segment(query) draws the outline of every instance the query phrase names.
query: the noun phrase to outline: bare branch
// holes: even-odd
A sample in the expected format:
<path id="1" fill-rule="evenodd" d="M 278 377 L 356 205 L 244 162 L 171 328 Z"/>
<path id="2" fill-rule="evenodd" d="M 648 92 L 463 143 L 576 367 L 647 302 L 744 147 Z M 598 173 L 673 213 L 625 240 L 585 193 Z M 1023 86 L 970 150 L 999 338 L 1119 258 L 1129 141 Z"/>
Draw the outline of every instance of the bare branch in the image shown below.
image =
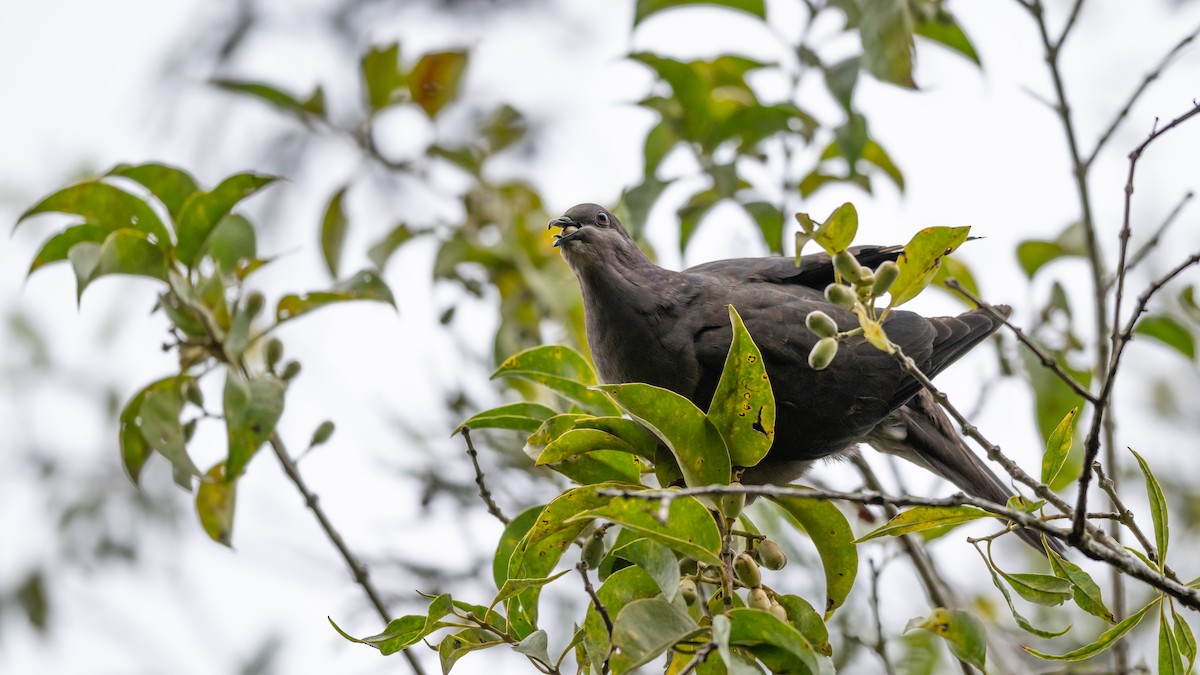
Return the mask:
<path id="1" fill-rule="evenodd" d="M 496 518 L 506 526 L 512 521 L 493 499 L 492 495 L 485 482 L 484 473 L 478 460 L 478 455 L 470 436 L 470 430 L 467 426 L 461 429 L 467 446 L 467 453 L 472 462 L 475 473 L 475 481 L 478 487 L 481 500 L 485 503 L 488 513 Z"/>
<path id="2" fill-rule="evenodd" d="M 1189 201 L 1194 197 L 1194 192 L 1188 191 L 1172 210 L 1163 222 L 1150 238 L 1129 257 L 1129 261 L 1126 267 L 1127 272 L 1135 268 L 1160 242 L 1167 229 L 1172 225 Z"/>
<path id="3" fill-rule="evenodd" d="M 580 561 L 575 567 L 576 571 L 580 574 L 583 582 L 585 591 L 591 600 L 593 605 L 604 622 L 607 632 L 610 638 L 610 649 L 603 662 L 601 671 L 602 675 L 606 675 L 609 671 L 609 660 L 612 652 L 611 643 L 611 638 L 613 631 L 613 625 L 605 607 L 599 598 L 588 576 L 588 566 L 586 562 Z"/>

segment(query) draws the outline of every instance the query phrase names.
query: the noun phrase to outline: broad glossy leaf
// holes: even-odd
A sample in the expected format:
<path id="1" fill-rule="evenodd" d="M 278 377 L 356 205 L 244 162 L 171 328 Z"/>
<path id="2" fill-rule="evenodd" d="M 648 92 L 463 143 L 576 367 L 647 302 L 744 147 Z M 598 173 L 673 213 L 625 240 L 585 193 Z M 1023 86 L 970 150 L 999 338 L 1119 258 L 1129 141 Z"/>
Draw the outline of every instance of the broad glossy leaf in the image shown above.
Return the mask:
<path id="1" fill-rule="evenodd" d="M 430 118 L 435 117 L 444 106 L 454 100 L 457 96 L 461 79 L 467 65 L 468 55 L 466 51 L 455 51 L 431 52 L 422 56 L 408 75 L 407 84 L 412 98 Z"/>
<path id="2" fill-rule="evenodd" d="M 620 415 L 620 409 L 604 394 L 589 389 L 596 381 L 594 371 L 583 357 L 569 347 L 548 345 L 529 349 L 510 357 L 491 375 L 492 379 L 503 376 L 517 377 L 539 383 L 559 393 L 588 411 L 597 415 Z"/>
<path id="3" fill-rule="evenodd" d="M 842 605 L 853 587 L 858 568 L 858 556 L 853 533 L 844 515 L 837 506 L 828 501 L 793 497 L 770 497 L 772 501 L 782 508 L 803 528 L 815 545 L 822 562 L 826 583 L 825 619 Z"/>
<path id="4" fill-rule="evenodd" d="M 569 570 L 564 570 L 556 574 L 546 577 L 528 578 L 524 579 L 512 578 L 506 579 L 501 586 L 496 597 L 492 602 L 493 607 L 498 604 L 507 600 L 515 596 L 525 589 L 534 588 L 539 589 L 560 578 L 569 572 Z"/>
<path id="5" fill-rule="evenodd" d="M 223 403 L 228 441 L 228 456 L 225 474 L 232 480 L 242 475 L 246 466 L 259 447 L 270 438 L 283 411 L 286 383 L 272 376 L 265 376 L 245 381 L 230 370 L 226 377 Z"/>
<path id="6" fill-rule="evenodd" d="M 729 305 L 728 309 L 733 332 L 733 336 L 724 366 L 707 414 L 708 419 L 722 437 L 734 466 L 749 467 L 757 465 L 770 449 L 775 435 L 775 400 L 761 354 L 733 305 Z"/>
<path id="7" fill-rule="evenodd" d="M 544 664 L 551 664 L 553 663 L 548 653 L 548 634 L 543 630 L 538 629 L 532 633 L 517 644 L 512 646 L 512 649 L 517 652 L 533 658 Z"/>
<path id="8" fill-rule="evenodd" d="M 1048 558 L 1055 575 L 1071 582 L 1072 586 L 1072 594 L 1076 603 L 1081 609 L 1110 623 L 1115 623 L 1115 618 L 1111 611 L 1104 604 L 1100 587 L 1096 583 L 1088 574 L 1076 565 L 1052 552 Z"/>
<path id="9" fill-rule="evenodd" d="M 848 248 L 856 233 L 858 225 L 858 218 L 856 210 L 852 203 L 846 202 L 837 208 L 816 231 L 812 239 L 831 255 Z"/>
<path id="10" fill-rule="evenodd" d="M 364 270 L 345 280 L 337 283 L 328 291 L 314 291 L 299 295 L 285 295 L 278 301 L 276 309 L 276 321 L 281 322 L 293 319 L 325 306 L 342 302 L 364 300 L 384 302 L 395 308 L 395 301 L 391 290 L 378 273 L 372 270 Z"/>
<path id="11" fill-rule="evenodd" d="M 863 68 L 880 80 L 908 88 L 916 88 L 912 75 L 914 48 L 914 27 L 908 4 L 905 0 L 874 0 L 862 4 L 862 16 L 859 22 L 859 30 L 863 46 Z"/>
<path id="12" fill-rule="evenodd" d="M 677 643 L 696 635 L 703 631 L 685 611 L 665 600 L 657 598 L 635 599 L 621 609 L 614 618 L 612 641 L 618 651 L 614 655 L 611 662 L 614 673 L 627 673 L 648 662 Z"/>
<path id="13" fill-rule="evenodd" d="M 1077 407 L 1070 410 L 1047 440 L 1046 449 L 1042 462 L 1041 481 L 1048 484 L 1053 483 L 1066 461 L 1074 440 L 1075 427 L 1079 408 Z"/>
<path id="14" fill-rule="evenodd" d="M 962 610 L 948 610 L 940 607 L 934 609 L 928 617 L 911 620 L 904 632 L 917 628 L 929 631 L 945 640 L 952 653 L 960 660 L 984 671 L 986 658 L 987 634 L 983 624 L 974 615 Z"/>
<path id="15" fill-rule="evenodd" d="M 456 427 L 451 436 L 458 434 L 463 428 L 476 429 L 484 428 L 517 430 L 532 433 L 536 431 L 545 420 L 555 416 L 555 411 L 539 403 L 527 402 L 519 402 L 502 406 L 476 414 Z"/>
<path id="16" fill-rule="evenodd" d="M 86 223 L 68 227 L 61 232 L 53 236 L 44 243 L 32 262 L 28 271 L 27 276 L 43 266 L 51 263 L 68 260 L 68 254 L 71 248 L 80 243 L 90 243 L 98 245 L 104 242 L 112 230 L 103 226 Z"/>
<path id="17" fill-rule="evenodd" d="M 931 282 L 939 268 L 941 259 L 952 252 L 968 238 L 970 227 L 936 227 L 926 228 L 917 233 L 905 247 L 904 252 L 896 259 L 900 269 L 900 275 L 890 289 L 891 307 L 899 306 L 912 299 Z"/>
<path id="18" fill-rule="evenodd" d="M 694 497 L 680 497 L 672 500 L 668 511 L 664 514 L 659 500 L 616 497 L 604 504 L 577 515 L 575 519 L 590 522 L 594 519 L 609 520 L 641 533 L 662 544 L 686 556 L 712 564 L 720 564 L 721 537 L 714 520 L 707 507 Z M 665 522 L 658 519 L 666 514 Z M 626 489 L 630 486 L 615 486 Z"/>
<path id="19" fill-rule="evenodd" d="M 348 225 L 348 221 L 343 205 L 343 200 L 348 187 L 344 186 L 335 192 L 328 203 L 321 223 L 320 234 L 321 251 L 330 276 L 336 279 L 338 275 L 339 266 Z"/>
<path id="20" fill-rule="evenodd" d="M 627 486 L 636 486 L 640 484 L 642 466 L 632 454 L 623 450 L 596 449 L 587 453 L 567 457 L 552 464 L 552 469 L 581 485 L 588 485 L 612 482 L 621 483 Z"/>
<path id="21" fill-rule="evenodd" d="M 988 513 L 971 506 L 934 507 L 930 506 L 916 506 L 898 514 L 882 526 L 860 537 L 856 543 L 860 543 L 885 536 L 894 536 L 964 523 L 987 517 Z"/>
<path id="22" fill-rule="evenodd" d="M 143 390 L 144 398 L 139 410 L 132 422 L 140 430 L 147 444 L 169 460 L 176 470 L 191 476 L 197 476 L 201 473 L 187 454 L 185 436 L 180 417 L 184 403 L 182 392 L 182 383 L 189 378 L 184 376 L 178 376 L 157 381 Z"/>
<path id="23" fill-rule="evenodd" d="M 510 560 L 514 551 L 537 521 L 545 505 L 536 505 L 526 509 L 512 519 L 506 526 L 497 544 L 496 552 L 493 557 L 493 578 L 498 591 L 508 578 Z"/>
<path id="24" fill-rule="evenodd" d="M 641 383 L 599 385 L 593 388 L 605 392 L 633 418 L 648 428 L 670 449 L 678 464 L 689 488 L 715 484 L 725 485 L 730 482 L 730 457 L 720 434 L 704 414 L 687 399 L 668 390 Z"/>
<path id="25" fill-rule="evenodd" d="M 217 88 L 253 97 L 269 104 L 283 111 L 303 118 L 311 116 L 323 117 L 326 113 L 324 92 L 319 84 L 308 97 L 303 100 L 274 86 L 264 83 L 226 79 L 216 79 L 211 82 Z"/>
<path id="26" fill-rule="evenodd" d="M 647 18 L 659 12 L 674 8 L 704 6 L 717 6 L 737 10 L 748 13 L 765 20 L 766 15 L 765 0 L 638 0 L 635 7 L 634 27 Z"/>
<path id="27" fill-rule="evenodd" d="M 730 644 L 745 647 L 768 666 L 772 672 L 807 673 L 815 675 L 821 672 L 815 649 L 796 628 L 767 612 L 748 608 L 735 608 L 728 613 L 731 622 L 729 640 Z M 774 648 L 764 650 L 763 647 Z"/>
<path id="28" fill-rule="evenodd" d="M 1159 564 L 1160 570 L 1166 560 L 1169 537 L 1168 508 L 1166 499 L 1161 486 L 1143 457 L 1131 448 L 1130 452 L 1134 455 L 1145 478 L 1146 486 L 1155 535 L 1155 543 L 1158 550 Z"/>
<path id="29" fill-rule="evenodd" d="M 361 70 L 366 101 L 372 111 L 377 111 L 395 102 L 397 90 L 404 85 L 404 77 L 400 69 L 400 57 L 399 44 L 394 42 L 384 47 L 372 46 L 361 58 Z"/>
<path id="30" fill-rule="evenodd" d="M 942 45 L 963 56 L 977 65 L 981 67 L 981 61 L 972 43 L 960 26 L 951 16 L 944 19 L 940 18 L 919 23 L 915 27 L 915 34 Z"/>
<path id="31" fill-rule="evenodd" d="M 43 213 L 62 213 L 82 216 L 88 223 L 101 226 L 111 231 L 122 229 L 135 229 L 154 236 L 160 246 L 170 245 L 170 237 L 158 216 L 142 199 L 109 184 L 98 181 L 87 181 L 63 189 L 48 196 L 20 216 L 14 229 L 32 216 Z"/>
<path id="32" fill-rule="evenodd" d="M 656 451 L 659 444 L 657 439 L 636 422 L 628 418 L 611 416 L 594 417 L 590 416 L 583 416 L 575 419 L 571 428 L 584 429 L 597 429 L 613 435 L 619 438 L 632 448 L 632 452 L 650 462 L 655 461 Z"/>
<path id="33" fill-rule="evenodd" d="M 230 273 L 238 270 L 239 266 L 266 262 L 257 260 L 257 236 L 253 225 L 243 216 L 231 213 L 223 218 L 215 227 L 208 239 L 205 254 L 215 262 L 223 272 Z M 238 277 L 245 278 L 244 273 Z"/>
<path id="34" fill-rule="evenodd" d="M 1026 646 L 1024 649 L 1035 656 L 1044 660 L 1057 661 L 1079 661 L 1087 659 L 1105 651 L 1131 630 L 1138 625 L 1147 612 L 1159 602 L 1161 598 L 1156 598 L 1140 610 L 1104 632 L 1096 642 L 1061 655 L 1055 655 L 1044 653 Z"/>
<path id="35" fill-rule="evenodd" d="M 241 201 L 277 179 L 271 176 L 243 173 L 228 177 L 210 192 L 196 192 L 183 205 L 176 224 L 178 237 L 176 256 L 180 262 L 189 267 L 194 267 L 216 225 Z"/>
<path id="36" fill-rule="evenodd" d="M 137 422 L 145 398 L 146 390 L 160 383 L 154 383 L 136 394 L 124 407 L 119 418 L 119 439 L 123 465 L 130 479 L 136 486 L 139 482 L 140 473 L 153 450 L 146 441 Z"/>
<path id="37" fill-rule="evenodd" d="M 617 436 L 598 429 L 574 428 L 567 431 L 549 443 L 536 458 L 536 464 L 541 465 L 553 464 L 569 458 L 605 450 L 614 450 L 631 455 L 639 454 L 635 448 Z"/>
<path id="38" fill-rule="evenodd" d="M 635 600 L 655 597 L 661 594 L 659 586 L 645 571 L 635 565 L 613 572 L 595 592 L 611 618 L 619 614 L 626 605 Z M 610 638 L 603 620 L 592 603 L 589 603 L 583 623 L 585 644 L 589 660 L 595 672 L 599 673 L 610 648 Z"/>
<path id="39" fill-rule="evenodd" d="M 678 591 L 681 577 L 679 561 L 675 553 L 668 547 L 649 538 L 639 538 L 613 550 L 611 555 L 635 564 L 653 578 L 668 601 L 673 601 Z"/>
<path id="40" fill-rule="evenodd" d="M 807 600 L 798 596 L 776 594 L 776 601 L 787 610 L 789 622 L 800 632 L 815 651 L 825 656 L 833 656 L 832 647 L 829 643 L 829 636 L 828 629 L 822 616 Z"/>
<path id="41" fill-rule="evenodd" d="M 177 218 L 186 200 L 199 189 L 193 177 L 187 172 L 172 166 L 156 163 L 146 163 L 138 165 L 121 164 L 110 170 L 108 175 L 126 178 L 135 181 L 150 191 L 167 209 L 172 218 Z"/>
<path id="42" fill-rule="evenodd" d="M 711 640 L 716 645 L 723 664 L 719 667 L 711 667 L 712 671 L 727 675 L 760 675 L 761 669 L 756 666 L 746 662 L 747 657 L 743 657 L 740 653 L 735 654 L 730 648 L 730 636 L 732 629 L 730 618 L 723 614 L 715 614 L 712 618 L 711 628 L 712 632 Z M 676 662 L 687 655 L 677 651 L 673 654 L 672 661 L 667 668 L 667 673 L 675 673 L 680 672 L 681 667 L 676 666 Z M 698 673 L 702 672 L 700 667 L 712 663 L 710 658 L 694 670 Z"/>
<path id="43" fill-rule="evenodd" d="M 100 277 L 112 274 L 122 274 L 148 277 L 166 282 L 168 264 L 163 250 L 152 242 L 144 232 L 132 229 L 120 229 L 110 233 L 100 247 L 94 266 L 86 279 L 79 279 L 83 287 Z"/>
<path id="44" fill-rule="evenodd" d="M 1194 360 L 1196 353 L 1196 338 L 1190 330 L 1171 316 L 1161 314 L 1159 315 L 1149 315 L 1140 319 L 1135 326 L 1134 332 L 1154 339 L 1172 348 L 1190 360 Z"/>
<path id="45" fill-rule="evenodd" d="M 215 541 L 226 546 L 231 546 L 231 539 L 236 500 L 236 480 L 227 480 L 225 472 L 225 462 L 219 462 L 210 469 L 201 481 L 196 493 L 196 508 L 203 530 Z"/>

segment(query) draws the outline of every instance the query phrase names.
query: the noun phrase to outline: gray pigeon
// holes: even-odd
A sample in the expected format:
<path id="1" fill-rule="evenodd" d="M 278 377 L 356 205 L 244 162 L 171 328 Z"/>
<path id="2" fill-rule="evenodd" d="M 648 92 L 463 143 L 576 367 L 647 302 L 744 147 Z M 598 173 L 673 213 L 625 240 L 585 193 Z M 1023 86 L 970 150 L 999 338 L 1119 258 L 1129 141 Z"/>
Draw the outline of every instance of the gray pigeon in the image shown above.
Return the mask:
<path id="1" fill-rule="evenodd" d="M 760 464 L 743 472 L 742 482 L 786 485 L 801 476 L 815 461 L 851 453 L 859 442 L 905 458 L 949 480 L 969 494 L 1004 504 L 1012 492 L 967 448 L 933 398 L 889 356 L 858 337 L 845 340 L 826 370 L 812 370 L 807 355 L 819 338 L 805 327 L 805 317 L 815 309 L 827 313 L 843 331 L 859 325 L 853 313 L 827 301 L 822 290 L 834 280 L 832 261 L 824 254 L 805 256 L 799 268 L 792 257 L 745 258 L 716 261 L 678 272 L 660 268 L 645 256 L 616 217 L 598 204 L 579 204 L 548 224 L 561 229 L 554 241 L 582 287 L 588 342 L 601 379 L 607 383 L 643 382 L 675 391 L 706 411 L 715 392 L 732 337 L 727 307 L 733 304 L 762 353 L 776 400 L 776 436 L 771 450 Z M 956 317 L 929 318 L 895 309 L 884 322 L 885 332 L 932 378 L 1000 327 L 1002 322 L 984 310 L 973 310 Z M 859 247 L 853 251 L 862 264 L 872 267 L 898 256 L 901 247 Z M 1041 551 L 1040 540 L 1034 532 L 1018 531 L 1022 538 Z"/>

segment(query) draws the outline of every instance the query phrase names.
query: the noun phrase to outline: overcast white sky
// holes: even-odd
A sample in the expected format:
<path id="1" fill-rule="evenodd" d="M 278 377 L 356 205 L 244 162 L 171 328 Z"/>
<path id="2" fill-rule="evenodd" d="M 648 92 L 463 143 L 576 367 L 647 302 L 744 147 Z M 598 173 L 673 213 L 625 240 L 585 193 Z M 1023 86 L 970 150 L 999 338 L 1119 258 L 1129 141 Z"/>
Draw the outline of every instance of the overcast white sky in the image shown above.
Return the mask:
<path id="1" fill-rule="evenodd" d="M 340 640 L 324 623 L 327 613 L 357 634 L 378 628 L 304 510 L 269 462 L 259 462 L 242 483 L 234 553 L 210 544 L 187 517 L 176 547 L 148 547 L 148 562 L 130 573 L 65 574 L 54 598 L 59 620 L 51 639 L 40 639 L 18 621 L 6 621 L 0 639 L 0 673 L 229 673 L 258 648 L 265 633 L 286 639 L 282 672 L 360 673 L 404 670 L 402 663 Z M 1027 93 L 1050 93 L 1032 26 L 1013 1 L 951 3 L 984 58 L 985 73 L 941 49 L 922 46 L 916 77 L 926 92 L 918 96 L 869 81 L 861 82 L 857 100 L 909 180 L 906 196 L 882 185 L 873 199 L 844 188 L 817 193 L 805 209 L 820 216 L 850 198 L 859 206 L 861 241 L 900 243 L 924 226 L 969 224 L 987 238 L 964 249 L 991 300 L 1027 306 L 1043 296 L 1049 277 L 1027 291 L 1012 252 L 1020 238 L 1054 236 L 1078 211 L 1060 133 L 1051 112 Z M 194 168 L 208 184 L 243 166 L 196 154 L 194 119 L 163 97 L 196 103 L 204 115 L 217 115 L 230 99 L 211 99 L 198 82 L 164 79 L 164 57 L 205 14 L 204 2 L 135 0 L 0 2 L 0 226 L 83 170 L 99 170 L 121 161 L 163 160 Z M 652 48 L 690 57 L 731 50 L 772 59 L 770 44 L 746 36 L 749 23 L 720 13 L 692 12 L 686 32 L 667 22 L 649 23 L 628 44 L 629 7 L 597 0 L 563 5 L 545 17 L 513 17 L 496 26 L 466 22 L 458 33 L 414 20 L 381 22 L 374 40 L 403 39 L 407 55 L 448 43 L 477 47 L 468 85 L 490 98 L 511 100 L 548 125 L 541 153 L 530 168 L 554 211 L 585 200 L 611 203 L 640 173 L 640 148 L 630 143 L 651 119 L 628 104 L 643 95 L 650 79 L 639 68 L 618 59 L 630 49 Z M 410 523 L 417 496 L 396 493 L 395 459 L 381 472 L 379 439 L 395 435 L 389 414 L 398 409 L 445 415 L 418 382 L 453 371 L 460 346 L 430 331 L 438 309 L 424 302 L 428 265 L 418 248 L 389 274 L 392 285 L 416 289 L 401 297 L 401 317 L 380 306 L 344 308 L 284 336 L 306 366 L 283 425 L 284 437 L 307 438 L 316 419 L 333 418 L 340 428 L 332 446 L 306 461 L 304 469 L 352 541 L 419 561 L 440 545 L 451 560 L 492 547 L 497 531 L 491 524 Z M 60 266 L 24 283 L 24 270 L 50 225 L 28 225 L 0 246 L 0 311 L 26 311 L 50 337 L 56 361 L 116 385 L 124 397 L 171 368 L 170 358 L 156 351 L 162 324 L 152 317 L 115 327 L 107 323 L 113 304 L 131 300 L 139 315 L 152 305 L 151 291 L 138 281 L 107 280 L 90 289 L 81 310 L 74 307 L 71 274 Z M 1177 40 L 1200 24 L 1200 4 L 1091 0 L 1064 58 L 1080 136 L 1095 139 L 1147 69 Z M 113 448 L 113 424 L 80 394 L 21 392 L 1 385 L 0 448 L 32 442 L 57 456 L 92 462 Z M 1093 184 L 1106 251 L 1114 251 L 1128 150 L 1144 137 L 1155 118 L 1182 114 L 1200 94 L 1200 56 L 1194 48 L 1143 98 L 1095 171 Z M 1142 232 L 1158 224 L 1184 192 L 1199 185 L 1200 124 L 1191 124 L 1154 147 L 1140 170 L 1135 214 Z M 0 577 L 8 581 L 53 547 L 53 527 L 39 511 L 36 482 L 0 477 Z M 247 74 L 300 88 L 329 75 L 328 55 L 306 51 L 300 17 L 293 33 L 274 36 L 241 65 Z M 1019 385 L 999 389 L 979 425 L 1029 467 L 1036 466 L 1038 444 Z M 670 208 L 658 210 L 649 232 L 670 267 L 756 251 L 753 239 L 707 224 L 683 261 L 673 253 Z M 342 158 L 331 157 L 330 175 L 271 188 L 314 229 L 320 201 L 339 180 Z M 320 284 L 315 247 L 297 253 L 262 284 L 280 293 L 301 274 Z M 1169 462 L 1173 449 L 1196 446 L 1192 430 L 1166 430 L 1143 449 L 1150 462 Z M 943 378 L 951 393 L 971 402 L 970 380 L 995 368 L 988 359 L 965 362 Z M 1200 241 L 1195 207 L 1174 230 L 1164 249 L 1181 257 Z M 1124 442 L 1143 438 L 1144 406 L 1137 389 L 1122 406 Z M 1179 367 L 1178 357 L 1147 347 L 1131 357 L 1144 373 L 1168 373 Z M 1068 261 L 1049 276 L 1081 284 L 1083 267 Z M 958 311 L 949 300 L 932 298 L 919 308 L 928 313 Z M 379 581 L 389 592 L 405 593 L 404 580 L 385 571 Z M 1195 392 L 1195 367 L 1174 372 L 1177 382 Z M 464 659 L 464 672 L 487 667 L 490 656 Z M 0 473 L 24 471 L 0 454 Z M 1153 271 L 1177 262 L 1166 256 L 1147 265 Z M 922 489 L 945 489 L 920 476 L 912 480 Z M 979 583 L 976 569 L 949 571 Z M 367 204 L 355 216 L 383 219 Z M 831 469 L 822 479 L 854 484 Z M 98 336 L 117 336 L 98 354 Z M 484 351 L 486 343 L 466 337 L 468 348 Z M 769 3 L 772 11 L 789 12 L 783 0 Z"/>

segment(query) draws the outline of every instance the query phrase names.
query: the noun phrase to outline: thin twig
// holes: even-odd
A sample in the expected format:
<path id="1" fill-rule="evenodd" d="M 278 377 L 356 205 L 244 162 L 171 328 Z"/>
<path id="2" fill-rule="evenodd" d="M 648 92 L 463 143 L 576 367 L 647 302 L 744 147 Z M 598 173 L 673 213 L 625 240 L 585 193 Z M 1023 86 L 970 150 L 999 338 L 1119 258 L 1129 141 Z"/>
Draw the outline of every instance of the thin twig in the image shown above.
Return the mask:
<path id="1" fill-rule="evenodd" d="M 1200 27 L 1197 27 L 1167 52 L 1154 69 L 1148 72 L 1122 108 L 1099 138 L 1093 150 L 1085 161 L 1085 165 L 1090 166 L 1094 161 L 1100 151 L 1113 135 L 1121 123 L 1128 115 L 1132 107 L 1149 86 L 1153 82 L 1158 78 L 1178 54 L 1200 34 Z"/>
<path id="2" fill-rule="evenodd" d="M 1054 373 L 1078 395 L 1093 404 L 1097 402 L 1095 396 L 1063 369 L 1056 359 L 1047 353 L 1034 341 L 1006 317 L 989 304 L 965 288 L 955 279 L 947 279 L 946 286 L 958 292 L 995 318 L 1000 320 L 1012 331 L 1019 341 L 1024 345 L 1038 358 L 1040 363 Z"/>
<path id="3" fill-rule="evenodd" d="M 1126 507 L 1116 491 L 1114 481 L 1106 475 L 1100 462 L 1093 463 L 1093 469 L 1097 475 L 1098 485 L 1109 497 L 1117 511 L 1118 520 L 1132 532 L 1143 548 L 1151 562 L 1156 564 L 1160 563 L 1159 552 L 1154 543 L 1150 541 L 1135 520 L 1132 511 Z M 1170 578 L 1178 580 L 1176 573 L 1163 563 L 1163 571 Z"/>
<path id="4" fill-rule="evenodd" d="M 612 652 L 612 647 L 611 642 L 613 631 L 613 625 L 605 607 L 599 598 L 588 576 L 588 566 L 586 562 L 581 561 L 574 566 L 576 570 L 580 575 L 583 582 L 585 591 L 605 624 L 607 634 L 609 635 L 610 646 L 609 651 L 604 660 L 601 669 L 602 675 L 606 675 L 609 671 L 609 663 Z"/>
<path id="5" fill-rule="evenodd" d="M 922 506 L 943 507 L 972 506 L 992 515 L 1008 519 L 1024 528 L 1038 531 L 1056 539 L 1065 540 L 1070 531 L 1050 525 L 1035 515 L 1005 507 L 988 500 L 960 493 L 941 498 L 923 498 L 904 495 L 889 495 L 871 491 L 845 492 L 822 489 L 741 484 L 724 486 L 716 485 L 668 490 L 602 489 L 597 493 L 604 496 L 658 501 L 669 503 L 678 498 L 735 494 L 787 498 L 814 499 L 828 501 L 843 501 L 867 505 Z M 1158 570 L 1149 567 L 1140 559 L 1123 548 L 1106 543 L 1111 540 L 1100 531 L 1100 537 L 1085 537 L 1075 547 L 1088 557 L 1105 563 L 1173 597 L 1186 607 L 1200 611 L 1200 589 L 1192 588 L 1165 576 Z"/>
<path id="6" fill-rule="evenodd" d="M 1127 272 L 1133 269 L 1146 258 L 1150 251 L 1158 245 L 1166 231 L 1174 222 L 1187 204 L 1194 196 L 1194 192 L 1190 191 L 1185 194 L 1150 238 L 1130 256 L 1126 268 Z"/>
<path id="7" fill-rule="evenodd" d="M 871 575 L 870 601 L 875 625 L 875 638 L 872 644 L 867 644 L 879 657 L 887 675 L 895 675 L 895 669 L 888 655 L 882 624 L 878 589 L 879 583 L 880 569 L 872 558 L 868 562 Z"/>
<path id="8" fill-rule="evenodd" d="M 481 500 L 486 504 L 487 512 L 507 526 L 511 521 L 494 500 L 490 491 L 486 485 L 484 473 L 478 460 L 478 455 L 470 436 L 470 429 L 464 426 L 461 431 L 466 443 L 468 455 L 472 462 L 475 473 L 475 481 L 478 487 Z"/>

